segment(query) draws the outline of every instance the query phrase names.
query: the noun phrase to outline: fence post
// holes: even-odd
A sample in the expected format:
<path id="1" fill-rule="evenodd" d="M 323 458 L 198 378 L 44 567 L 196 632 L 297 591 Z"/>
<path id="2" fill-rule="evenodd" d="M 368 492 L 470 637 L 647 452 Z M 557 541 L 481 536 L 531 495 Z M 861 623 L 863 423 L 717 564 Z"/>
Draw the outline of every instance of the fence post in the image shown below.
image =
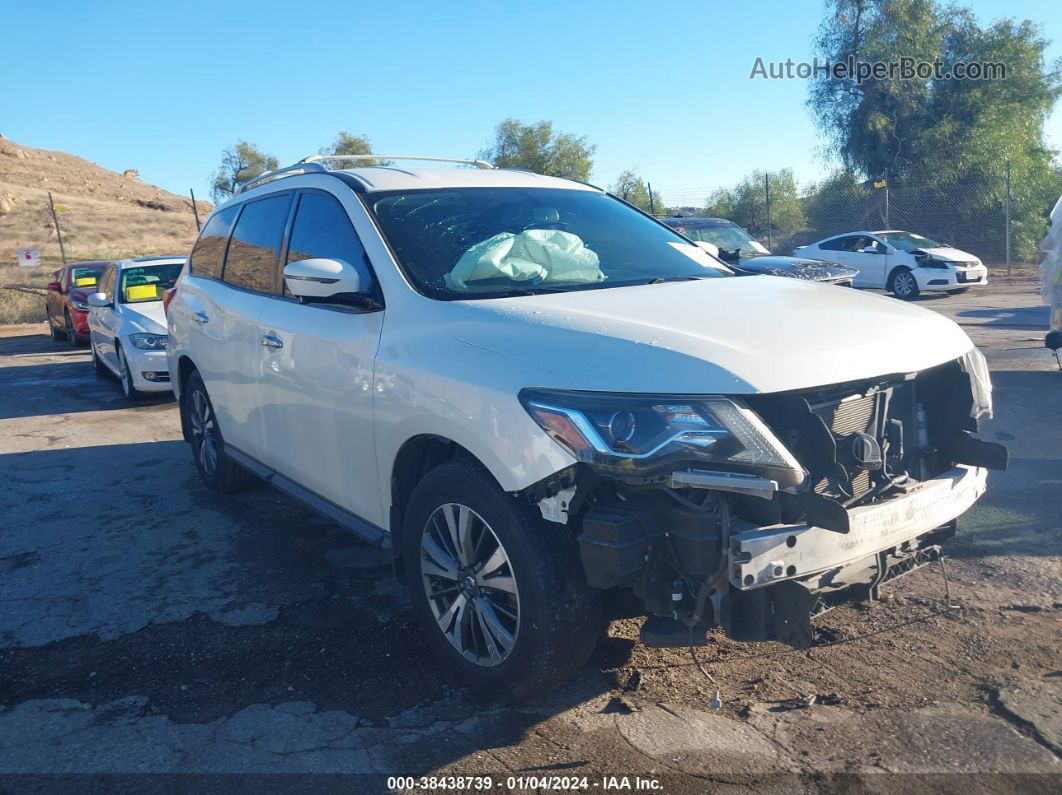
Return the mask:
<path id="1" fill-rule="evenodd" d="M 198 214 L 196 203 L 196 200 L 194 194 L 194 190 L 190 188 L 190 193 L 193 211 L 197 228 L 198 233 L 201 229 L 200 220 Z"/>
<path id="2" fill-rule="evenodd" d="M 1005 243 L 1007 275 L 1012 276 L 1011 251 L 1011 185 L 1011 163 L 1009 159 L 1006 162 L 1006 186 L 1005 209 Z"/>
<path id="3" fill-rule="evenodd" d="M 56 232 L 61 253 L 62 262 L 64 266 L 67 264 L 65 253 L 65 249 L 59 222 L 52 197 L 52 194 L 49 190 L 48 194 L 49 202 L 49 206 Z"/>
<path id="4" fill-rule="evenodd" d="M 891 229 L 890 214 L 890 182 L 888 170 L 886 168 L 885 172 L 884 215 L 885 225 L 886 229 Z"/>
<path id="5" fill-rule="evenodd" d="M 771 208 L 769 182 L 769 174 L 765 170 L 764 177 L 766 204 L 768 248 L 769 250 L 773 249 L 771 214 Z"/>

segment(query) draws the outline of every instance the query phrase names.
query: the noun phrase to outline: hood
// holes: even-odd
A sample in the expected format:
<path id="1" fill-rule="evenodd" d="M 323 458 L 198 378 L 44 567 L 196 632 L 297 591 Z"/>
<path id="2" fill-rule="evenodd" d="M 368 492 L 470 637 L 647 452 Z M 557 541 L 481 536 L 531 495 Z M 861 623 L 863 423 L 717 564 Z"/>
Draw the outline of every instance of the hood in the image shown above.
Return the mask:
<path id="1" fill-rule="evenodd" d="M 777 255 L 743 258 L 734 265 L 745 271 L 773 275 L 781 275 L 813 280 L 831 280 L 848 277 L 854 278 L 858 271 L 854 269 L 840 264 L 806 258 Z"/>
<path id="2" fill-rule="evenodd" d="M 460 341 L 514 358 L 549 373 L 555 383 L 530 383 L 526 386 L 624 392 L 713 393 L 751 394 L 810 388 L 883 375 L 918 371 L 960 357 L 974 346 L 959 326 L 935 312 L 890 298 L 792 278 L 751 276 L 451 303 L 449 329 Z"/>
<path id="3" fill-rule="evenodd" d="M 130 334 L 139 331 L 148 333 L 164 335 L 168 334 L 165 313 L 162 301 L 151 301 L 133 304 L 124 304 L 122 310 L 123 320 L 135 328 L 130 329 Z"/>
<path id="4" fill-rule="evenodd" d="M 972 254 L 952 247 L 944 246 L 939 247 L 921 248 L 916 251 L 910 253 L 924 253 L 938 259 L 961 262 L 980 262 L 979 258 Z"/>

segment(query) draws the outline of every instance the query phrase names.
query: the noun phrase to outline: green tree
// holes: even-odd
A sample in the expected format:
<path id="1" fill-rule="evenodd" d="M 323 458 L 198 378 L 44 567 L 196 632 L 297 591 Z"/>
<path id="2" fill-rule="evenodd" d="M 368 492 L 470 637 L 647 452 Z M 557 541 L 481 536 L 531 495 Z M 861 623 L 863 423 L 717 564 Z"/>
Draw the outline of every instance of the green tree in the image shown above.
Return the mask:
<path id="1" fill-rule="evenodd" d="M 323 155 L 366 155 L 373 154 L 373 148 L 369 138 L 364 135 L 354 135 L 342 130 L 330 146 L 322 148 L 319 153 Z M 363 161 L 348 161 L 348 167 L 377 166 L 386 166 L 391 165 L 393 161 L 387 160 L 370 159 Z"/>
<path id="2" fill-rule="evenodd" d="M 838 169 L 817 184 L 810 186 L 803 197 L 802 205 L 807 225 L 812 232 L 804 242 L 810 242 L 830 235 L 855 230 L 878 228 L 885 223 L 880 215 L 881 205 L 879 194 L 866 188 L 859 176 L 850 170 Z"/>
<path id="3" fill-rule="evenodd" d="M 1005 234 L 1003 216 L 1007 162 L 1011 166 L 1013 241 L 1019 256 L 1031 256 L 1035 240 L 1046 230 L 1046 210 L 1058 196 L 1058 174 L 1042 130 L 1062 88 L 1062 60 L 1047 65 L 1044 56 L 1047 43 L 1036 23 L 1003 19 L 981 28 L 971 10 L 930 0 L 826 0 L 826 15 L 817 40 L 818 54 L 836 62 L 851 57 L 863 62 L 898 62 L 903 56 L 926 62 L 940 61 L 946 73 L 958 62 L 1002 64 L 1006 70 L 1005 79 L 959 80 L 927 75 L 905 80 L 901 74 L 882 79 L 814 80 L 810 86 L 809 107 L 826 136 L 829 149 L 847 169 L 866 178 L 887 176 L 898 200 L 905 186 L 921 186 L 917 199 L 930 213 L 938 234 L 969 229 L 971 242 L 991 248 L 984 255 L 1001 255 Z"/>
<path id="4" fill-rule="evenodd" d="M 211 184 L 213 201 L 217 204 L 224 201 L 233 195 L 240 184 L 248 181 L 267 171 L 278 167 L 278 161 L 275 156 L 264 153 L 255 146 L 243 140 L 223 150 L 221 165 L 213 175 Z"/>
<path id="5" fill-rule="evenodd" d="M 731 188 L 719 189 L 709 196 L 706 202 L 706 214 L 725 218 L 743 227 L 755 237 L 773 241 L 787 237 L 805 224 L 804 213 L 791 168 L 767 175 L 766 184 L 764 171 L 753 171 Z M 768 230 L 767 184 L 770 188 L 770 227 Z"/>
<path id="6" fill-rule="evenodd" d="M 666 214 L 666 209 L 662 203 L 660 195 L 654 191 L 650 202 L 649 186 L 640 176 L 636 169 L 627 169 L 620 173 L 615 183 L 609 187 L 609 192 L 635 206 L 647 212 L 654 212 L 659 215 Z"/>
<path id="7" fill-rule="evenodd" d="M 588 143 L 585 137 L 564 133 L 554 133 L 552 122 L 544 121 L 526 125 L 510 117 L 496 126 L 494 140 L 478 154 L 479 158 L 492 162 L 496 167 L 524 169 L 546 175 L 586 181 L 592 168 L 595 146 Z"/>

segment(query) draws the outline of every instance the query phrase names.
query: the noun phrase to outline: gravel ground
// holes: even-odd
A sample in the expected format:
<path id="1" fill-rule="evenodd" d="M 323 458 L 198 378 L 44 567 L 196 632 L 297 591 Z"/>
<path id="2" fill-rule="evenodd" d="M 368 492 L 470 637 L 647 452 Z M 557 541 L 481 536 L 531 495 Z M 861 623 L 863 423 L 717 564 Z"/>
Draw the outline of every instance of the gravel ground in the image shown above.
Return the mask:
<path id="1" fill-rule="evenodd" d="M 640 625 L 618 606 L 593 658 L 576 679 L 544 700 L 513 709 L 475 703 L 437 671 L 383 555 L 267 487 L 219 499 L 199 485 L 170 400 L 124 405 L 117 384 L 95 376 L 86 353 L 61 350 L 39 325 L 0 328 L 0 638 L 0 792 L 63 789 L 253 791 L 275 789 L 387 791 L 389 777 L 492 776 L 491 791 L 544 790 L 569 782 L 601 790 L 654 781 L 666 793 L 714 789 L 822 790 L 1059 791 L 1062 745 L 1062 424 L 1057 416 L 1062 377 L 1042 343 L 1046 315 L 1030 279 L 997 280 L 989 290 L 920 302 L 961 322 L 985 351 L 994 372 L 997 412 L 983 435 L 1011 447 L 1011 469 L 991 475 L 988 495 L 965 517 L 944 568 L 936 563 L 889 585 L 881 602 L 833 610 L 818 621 L 827 642 L 804 653 L 773 644 L 743 645 L 720 637 L 699 651 L 646 649 L 636 642 Z"/>

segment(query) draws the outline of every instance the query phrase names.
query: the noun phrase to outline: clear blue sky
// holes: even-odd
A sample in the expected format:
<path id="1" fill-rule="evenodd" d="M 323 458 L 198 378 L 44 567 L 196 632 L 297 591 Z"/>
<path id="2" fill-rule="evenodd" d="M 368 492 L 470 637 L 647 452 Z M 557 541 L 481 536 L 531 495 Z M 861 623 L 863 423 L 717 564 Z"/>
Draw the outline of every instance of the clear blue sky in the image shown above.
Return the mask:
<path id="1" fill-rule="evenodd" d="M 804 105 L 806 82 L 749 80 L 754 58 L 806 60 L 824 8 L 819 0 L 677 3 L 555 1 L 519 2 L 345 2 L 322 0 L 291 2 L 64 2 L 0 0 L 4 61 L 0 79 L 0 134 L 25 145 L 72 152 L 112 169 L 138 168 L 144 180 L 183 194 L 190 186 L 206 198 L 208 181 L 224 147 L 244 137 L 288 164 L 327 145 L 339 130 L 368 134 L 378 152 L 470 156 L 484 146 L 498 120 L 511 116 L 526 121 L 552 119 L 557 130 L 584 135 L 598 146 L 592 180 L 606 186 L 625 167 L 636 166 L 670 204 L 701 198 L 710 188 L 732 183 L 751 170 L 793 168 L 799 181 L 813 181 L 830 168 L 821 155 L 822 143 Z M 1062 4 L 1056 0 L 979 0 L 973 4 L 982 22 L 1009 15 L 1039 21 L 1050 39 L 1062 39 Z M 1062 149 L 1062 112 L 1055 110 L 1048 130 L 1050 145 Z M 1062 56 L 1062 40 L 1050 47 L 1050 58 Z"/>

